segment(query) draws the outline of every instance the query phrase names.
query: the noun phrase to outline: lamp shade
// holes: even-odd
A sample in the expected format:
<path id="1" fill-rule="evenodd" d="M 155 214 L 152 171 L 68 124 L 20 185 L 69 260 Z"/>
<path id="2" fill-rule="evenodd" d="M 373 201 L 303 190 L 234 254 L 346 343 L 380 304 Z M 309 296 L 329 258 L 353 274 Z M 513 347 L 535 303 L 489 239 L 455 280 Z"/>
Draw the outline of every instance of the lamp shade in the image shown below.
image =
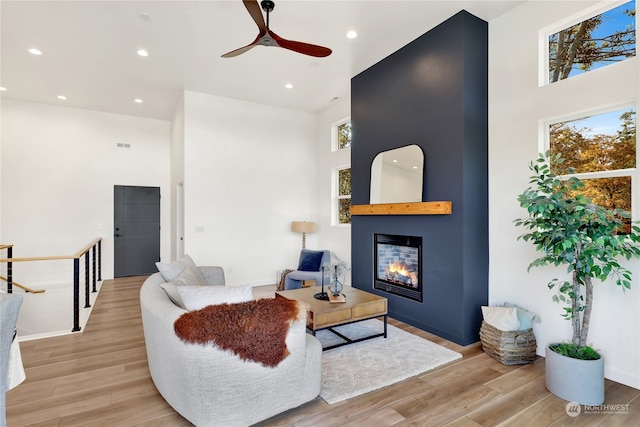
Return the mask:
<path id="1" fill-rule="evenodd" d="M 315 233 L 316 231 L 316 223 L 312 222 L 300 221 L 293 221 L 291 224 L 291 230 L 292 232 L 303 233 Z"/>

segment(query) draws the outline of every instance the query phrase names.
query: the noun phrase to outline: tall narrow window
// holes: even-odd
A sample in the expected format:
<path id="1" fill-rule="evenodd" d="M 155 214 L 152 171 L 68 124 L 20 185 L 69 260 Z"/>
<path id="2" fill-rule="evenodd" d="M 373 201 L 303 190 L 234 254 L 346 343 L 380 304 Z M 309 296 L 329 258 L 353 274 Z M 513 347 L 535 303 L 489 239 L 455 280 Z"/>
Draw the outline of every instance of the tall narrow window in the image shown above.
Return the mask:
<path id="1" fill-rule="evenodd" d="M 636 108 L 628 108 L 607 113 L 554 123 L 549 125 L 549 144 L 552 155 L 559 153 L 565 160 L 563 164 L 553 166 L 552 172 L 560 176 L 572 174 L 581 179 L 585 184 L 582 192 L 595 203 L 608 209 L 622 209 L 632 212 L 632 180 L 637 179 L 636 150 Z M 626 222 L 624 232 L 630 231 L 631 219 Z"/>
<path id="2" fill-rule="evenodd" d="M 333 200 L 332 205 L 332 225 L 340 225 L 351 224 L 351 170 L 350 166 L 344 164 L 345 156 L 351 150 L 339 152 L 350 148 L 352 139 L 352 130 L 350 118 L 346 118 L 332 125 L 332 155 L 341 166 L 335 167 L 332 179 L 332 196 Z"/>
<path id="3" fill-rule="evenodd" d="M 351 168 L 337 169 L 337 222 L 339 224 L 351 224 L 351 214 L 350 210 L 351 206 Z"/>
<path id="4" fill-rule="evenodd" d="M 335 143 L 335 149 L 338 150 L 349 148 L 351 144 L 352 133 L 350 120 L 346 120 L 339 123 L 335 125 L 335 131 L 334 135 Z"/>
<path id="5" fill-rule="evenodd" d="M 549 53 L 549 82 L 552 83 L 617 62 L 625 60 L 636 56 L 635 17 L 637 3 L 633 0 L 550 35 L 548 39 Z"/>

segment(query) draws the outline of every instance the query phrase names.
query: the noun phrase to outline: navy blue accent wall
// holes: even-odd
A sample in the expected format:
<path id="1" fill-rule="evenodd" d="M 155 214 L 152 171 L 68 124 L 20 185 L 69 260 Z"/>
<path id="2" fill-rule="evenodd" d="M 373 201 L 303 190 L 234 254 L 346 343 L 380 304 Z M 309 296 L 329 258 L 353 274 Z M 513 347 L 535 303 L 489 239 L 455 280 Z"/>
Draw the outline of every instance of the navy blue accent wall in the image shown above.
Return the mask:
<path id="1" fill-rule="evenodd" d="M 378 152 L 416 143 L 425 153 L 423 201 L 452 200 L 453 215 L 353 215 L 352 220 L 352 286 L 388 297 L 390 316 L 465 346 L 477 341 L 482 317 L 480 307 L 488 302 L 488 192 L 487 188 L 488 102 L 488 24 L 465 11 L 461 11 L 401 49 L 353 78 L 351 87 L 352 101 L 352 204 L 369 204 L 371 165 Z M 423 257 L 422 264 L 424 295 L 421 303 L 373 289 L 373 233 L 421 236 L 423 240 Z"/>

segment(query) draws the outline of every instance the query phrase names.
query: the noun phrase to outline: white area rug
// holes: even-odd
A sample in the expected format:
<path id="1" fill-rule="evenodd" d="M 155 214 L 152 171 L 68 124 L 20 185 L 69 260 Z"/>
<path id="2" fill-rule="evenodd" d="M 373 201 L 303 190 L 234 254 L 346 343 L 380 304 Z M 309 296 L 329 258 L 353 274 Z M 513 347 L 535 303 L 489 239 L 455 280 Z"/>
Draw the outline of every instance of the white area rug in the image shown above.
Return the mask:
<path id="1" fill-rule="evenodd" d="M 461 358 L 461 354 L 404 331 L 389 324 L 387 339 L 381 337 L 324 351 L 322 355 L 322 385 L 320 395 L 327 403 L 331 404 L 378 389 L 430 370 Z M 381 320 L 374 319 L 366 321 L 334 328 L 351 339 L 382 332 L 383 324 Z M 326 346 L 344 341 L 331 332 L 324 329 L 315 335 Z"/>

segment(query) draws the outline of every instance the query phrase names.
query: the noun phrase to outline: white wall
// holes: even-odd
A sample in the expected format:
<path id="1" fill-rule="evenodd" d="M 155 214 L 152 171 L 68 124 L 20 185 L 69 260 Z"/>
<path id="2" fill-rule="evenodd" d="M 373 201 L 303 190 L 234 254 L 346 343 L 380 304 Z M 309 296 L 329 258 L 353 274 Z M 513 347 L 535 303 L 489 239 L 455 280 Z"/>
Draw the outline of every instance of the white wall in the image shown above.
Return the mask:
<path id="1" fill-rule="evenodd" d="M 4 243 L 14 243 L 13 257 L 45 256 L 74 254 L 96 237 L 103 237 L 102 278 L 113 278 L 113 185 L 158 186 L 164 196 L 169 194 L 169 122 L 71 108 L 2 99 L 2 185 L 1 189 L 2 209 L 1 235 Z M 48 265 L 14 263 L 14 280 L 29 286 L 45 285 L 52 279 Z M 169 196 L 161 201 L 162 256 L 169 257 Z M 131 148 L 117 148 L 116 143 L 130 144 Z"/>
<path id="2" fill-rule="evenodd" d="M 170 161 L 170 178 L 171 208 L 170 207 L 171 217 L 170 260 L 176 259 L 183 255 L 183 253 L 177 253 L 184 250 L 182 244 L 179 240 L 182 236 L 182 230 L 184 226 L 184 217 L 183 200 L 178 199 L 183 195 L 184 167 L 184 100 L 182 97 L 177 106 L 172 119 L 171 126 Z"/>
<path id="3" fill-rule="evenodd" d="M 555 277 L 569 277 L 563 268 L 536 268 L 527 273 L 527 265 L 539 255 L 531 245 L 515 239 L 525 230 L 515 228 L 512 220 L 525 216 L 526 212 L 518 206 L 517 197 L 529 184 L 528 162 L 535 159 L 541 148 L 541 123 L 548 119 L 626 102 L 640 99 L 638 58 L 633 59 L 544 87 L 538 87 L 539 30 L 583 10 L 594 2 L 527 2 L 489 24 L 489 96 L 490 244 L 490 304 L 494 305 L 509 301 L 521 305 L 538 314 L 541 320 L 533 327 L 538 343 L 538 354 L 543 355 L 545 346 L 551 342 L 570 341 L 570 323 L 561 317 L 561 306 L 551 301 L 552 293 L 545 284 Z M 634 274 L 632 289 L 624 293 L 612 283 L 595 285 L 595 301 L 588 341 L 605 356 L 605 377 L 640 389 L 640 261 L 627 262 Z M 634 209 L 635 220 L 640 219 L 636 194 Z"/>
<path id="4" fill-rule="evenodd" d="M 332 189 L 332 185 L 336 185 L 334 178 L 335 170 L 351 165 L 351 149 L 347 148 L 337 151 L 332 151 L 332 125 L 346 118 L 350 118 L 351 110 L 350 98 L 334 102 L 331 107 L 321 112 L 318 116 L 316 159 L 317 164 L 318 226 L 318 248 L 331 250 L 342 260 L 346 262 L 351 266 L 351 225 L 332 225 L 332 213 L 335 208 Z M 345 279 L 346 284 L 351 284 L 351 276 L 349 271 Z"/>
<path id="5" fill-rule="evenodd" d="M 296 267 L 301 247 L 301 235 L 290 231 L 292 220 L 316 221 L 317 205 L 316 182 L 316 115 L 193 92 L 184 92 L 184 183 L 185 205 L 185 251 L 200 265 L 219 265 L 224 267 L 227 281 L 229 285 L 249 284 L 258 285 L 275 283 L 277 270 Z M 307 235 L 307 248 L 316 248 L 316 234 Z"/>

